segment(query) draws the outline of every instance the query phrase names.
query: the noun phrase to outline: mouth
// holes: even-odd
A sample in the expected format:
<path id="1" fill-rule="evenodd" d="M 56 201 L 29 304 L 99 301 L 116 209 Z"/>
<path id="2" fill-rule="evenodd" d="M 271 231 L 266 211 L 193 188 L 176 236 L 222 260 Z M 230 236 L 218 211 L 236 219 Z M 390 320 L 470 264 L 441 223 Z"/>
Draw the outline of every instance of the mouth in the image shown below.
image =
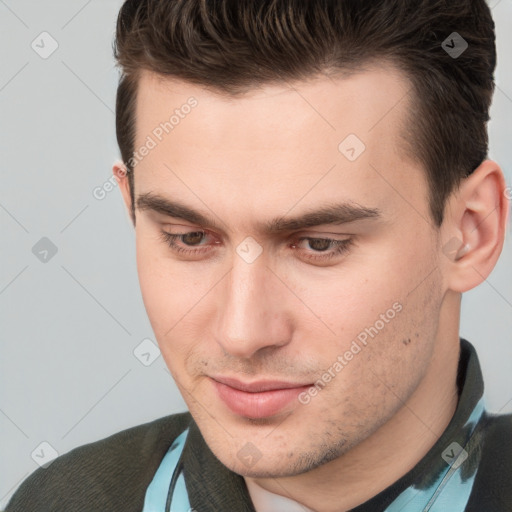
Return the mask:
<path id="1" fill-rule="evenodd" d="M 249 383 L 244 383 L 235 379 L 220 377 L 209 377 L 217 392 L 219 397 L 230 410 L 236 414 L 247 418 L 258 419 L 270 417 L 278 413 L 301 393 L 313 385 L 312 384 L 294 383 L 279 381 L 260 381 Z"/>

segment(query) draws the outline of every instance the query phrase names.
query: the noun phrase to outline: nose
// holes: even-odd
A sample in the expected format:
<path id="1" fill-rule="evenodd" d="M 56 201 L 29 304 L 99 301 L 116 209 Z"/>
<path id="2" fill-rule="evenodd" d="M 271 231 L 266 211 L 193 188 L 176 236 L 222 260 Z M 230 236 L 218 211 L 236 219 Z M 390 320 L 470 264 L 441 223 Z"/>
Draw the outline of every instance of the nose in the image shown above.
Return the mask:
<path id="1" fill-rule="evenodd" d="M 292 335 L 292 319 L 287 308 L 291 301 L 285 297 L 291 293 L 267 266 L 266 260 L 262 255 L 250 264 L 235 254 L 233 260 L 233 265 L 225 280 L 218 299 L 216 328 L 214 334 L 217 341 L 226 353 L 239 358 L 252 358 L 259 350 L 281 347 L 289 343 Z"/>

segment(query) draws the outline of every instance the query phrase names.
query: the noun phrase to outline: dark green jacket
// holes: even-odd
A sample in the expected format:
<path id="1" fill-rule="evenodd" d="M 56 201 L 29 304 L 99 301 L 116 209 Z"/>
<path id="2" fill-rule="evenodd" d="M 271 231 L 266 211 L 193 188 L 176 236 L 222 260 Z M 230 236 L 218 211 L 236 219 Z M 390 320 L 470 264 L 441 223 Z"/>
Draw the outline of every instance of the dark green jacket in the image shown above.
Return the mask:
<path id="1" fill-rule="evenodd" d="M 185 481 L 191 505 L 197 512 L 254 512 L 254 508 L 242 477 L 228 470 L 210 451 L 189 412 L 172 415 L 122 431 L 105 439 L 79 447 L 59 457 L 46 468 L 39 468 L 26 479 L 15 493 L 7 506 L 6 512 L 140 512 L 143 507 L 145 493 L 161 461 L 172 442 L 184 429 L 191 427 L 183 452 Z M 468 430 L 468 419 L 483 393 L 482 375 L 475 350 L 467 341 L 462 340 L 458 374 L 459 400 L 455 414 L 444 433 L 423 459 L 410 471 L 392 485 L 365 503 L 355 508 L 353 512 L 381 512 L 405 490 L 412 488 L 416 492 L 431 485 L 447 466 L 441 454 L 454 440 L 468 451 L 469 457 L 459 469 L 463 478 L 474 477 L 474 484 L 464 512 L 512 512 L 512 415 L 495 416 L 484 412 L 477 425 Z M 417 509 L 405 506 L 402 512 L 416 512 Z"/>

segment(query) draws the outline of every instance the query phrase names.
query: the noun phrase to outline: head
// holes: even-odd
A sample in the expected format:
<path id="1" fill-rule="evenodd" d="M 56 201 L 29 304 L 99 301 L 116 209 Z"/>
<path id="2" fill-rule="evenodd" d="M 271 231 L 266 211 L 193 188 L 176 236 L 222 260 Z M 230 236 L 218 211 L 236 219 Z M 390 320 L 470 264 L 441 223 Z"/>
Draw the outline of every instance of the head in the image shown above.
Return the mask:
<path id="1" fill-rule="evenodd" d="M 363 8 L 357 2 L 239 1 L 126 1 L 119 15 L 114 53 L 122 70 L 117 99 L 117 135 L 123 162 L 113 167 L 136 231 L 138 272 L 144 303 L 162 354 L 211 450 L 230 468 L 244 475 L 289 475 L 307 471 L 347 452 L 387 422 L 426 380 L 434 362 L 457 341 L 460 294 L 480 283 L 490 273 L 501 250 L 507 212 L 503 176 L 497 164 L 486 159 L 488 110 L 492 99 L 495 58 L 493 23 L 485 1 L 402 1 L 374 3 Z M 277 380 L 308 386 L 277 409 L 260 402 L 228 407 L 222 398 L 228 390 L 216 381 L 228 377 L 242 381 Z M 442 44 L 455 30 L 469 45 L 456 59 Z M 251 468 L 237 454 L 251 440 L 263 457 Z"/>

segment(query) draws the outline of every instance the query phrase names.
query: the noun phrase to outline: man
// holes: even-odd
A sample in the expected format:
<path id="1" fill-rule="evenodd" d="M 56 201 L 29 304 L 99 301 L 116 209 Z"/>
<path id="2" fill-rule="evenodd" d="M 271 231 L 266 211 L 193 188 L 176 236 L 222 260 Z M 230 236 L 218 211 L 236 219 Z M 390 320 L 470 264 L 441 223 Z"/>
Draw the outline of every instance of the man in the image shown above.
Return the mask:
<path id="1" fill-rule="evenodd" d="M 502 250 L 508 207 L 504 177 L 498 164 L 488 159 L 486 125 L 493 89 L 495 55 L 493 23 L 485 1 L 400 0 L 380 2 L 274 0 L 266 1 L 127 0 L 118 18 L 115 53 L 123 72 L 117 96 L 117 136 L 123 160 L 113 169 L 135 228 L 138 269 L 142 295 L 160 350 L 190 411 L 166 417 L 75 449 L 29 477 L 15 493 L 6 511 L 314 511 L 329 512 L 354 511 L 512 511 L 512 417 L 485 412 L 482 377 L 474 347 L 459 336 L 461 294 L 487 279 Z"/>

